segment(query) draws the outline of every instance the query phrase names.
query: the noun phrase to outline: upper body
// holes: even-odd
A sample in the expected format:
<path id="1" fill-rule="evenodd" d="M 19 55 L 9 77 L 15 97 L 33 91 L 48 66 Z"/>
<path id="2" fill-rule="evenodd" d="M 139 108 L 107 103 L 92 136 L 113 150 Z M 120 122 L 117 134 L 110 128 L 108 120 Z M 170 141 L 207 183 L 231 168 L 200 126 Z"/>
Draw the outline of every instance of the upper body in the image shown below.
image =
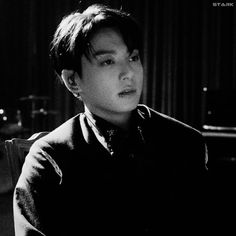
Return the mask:
<path id="1" fill-rule="evenodd" d="M 100 6 L 92 6 L 82 13 L 74 12 L 63 19 L 56 31 L 52 45 L 51 56 L 54 62 L 55 70 L 69 91 L 84 102 L 85 112 L 71 119 L 34 144 L 26 158 L 14 195 L 14 218 L 16 235 L 70 235 L 74 234 L 89 235 L 98 234 L 109 235 L 122 234 L 153 233 L 159 231 L 179 228 L 181 232 L 194 223 L 198 225 L 196 219 L 198 210 L 202 209 L 202 198 L 205 194 L 203 182 L 205 171 L 205 143 L 199 132 L 184 124 L 159 113 L 144 106 L 138 106 L 143 85 L 142 46 L 138 27 L 132 18 L 124 12 Z"/>
<path id="2" fill-rule="evenodd" d="M 71 119 L 46 136 L 34 143 L 27 157 L 15 191 L 14 207 L 16 235 L 42 235 L 68 235 L 73 232 L 83 235 L 87 233 L 100 233 L 113 235 L 118 232 L 129 233 L 159 232 L 167 227 L 174 228 L 178 232 L 176 227 L 183 231 L 191 224 L 199 224 L 198 218 L 200 212 L 204 211 L 203 200 L 207 197 L 204 191 L 205 161 L 205 146 L 203 138 L 199 132 L 184 124 L 150 109 L 145 106 L 139 106 L 133 113 L 133 127 L 129 134 L 124 133 L 116 127 L 86 112 Z M 93 123 L 99 128 L 94 129 Z"/>

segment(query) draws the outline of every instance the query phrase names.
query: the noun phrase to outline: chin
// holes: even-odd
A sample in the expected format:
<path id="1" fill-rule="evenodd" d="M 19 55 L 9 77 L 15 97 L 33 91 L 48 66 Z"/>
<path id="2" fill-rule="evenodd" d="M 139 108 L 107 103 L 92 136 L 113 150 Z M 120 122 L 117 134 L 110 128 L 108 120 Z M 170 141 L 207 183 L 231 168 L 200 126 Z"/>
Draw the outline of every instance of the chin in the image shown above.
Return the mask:
<path id="1" fill-rule="evenodd" d="M 120 110 L 124 112 L 129 112 L 135 110 L 133 109 L 137 109 L 136 108 L 138 104 L 139 103 L 133 103 L 131 104 L 128 103 L 124 104 L 120 106 Z"/>

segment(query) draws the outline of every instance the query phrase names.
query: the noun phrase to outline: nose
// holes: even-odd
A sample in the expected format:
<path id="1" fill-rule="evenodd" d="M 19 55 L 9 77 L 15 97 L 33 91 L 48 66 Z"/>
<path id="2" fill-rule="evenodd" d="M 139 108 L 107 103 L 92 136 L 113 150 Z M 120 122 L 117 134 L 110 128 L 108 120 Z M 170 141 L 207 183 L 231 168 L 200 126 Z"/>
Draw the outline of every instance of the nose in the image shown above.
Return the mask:
<path id="1" fill-rule="evenodd" d="M 123 63 L 120 67 L 121 67 L 120 70 L 119 78 L 120 80 L 133 79 L 134 73 L 134 71 L 132 67 L 129 63 L 125 62 L 127 63 Z"/>

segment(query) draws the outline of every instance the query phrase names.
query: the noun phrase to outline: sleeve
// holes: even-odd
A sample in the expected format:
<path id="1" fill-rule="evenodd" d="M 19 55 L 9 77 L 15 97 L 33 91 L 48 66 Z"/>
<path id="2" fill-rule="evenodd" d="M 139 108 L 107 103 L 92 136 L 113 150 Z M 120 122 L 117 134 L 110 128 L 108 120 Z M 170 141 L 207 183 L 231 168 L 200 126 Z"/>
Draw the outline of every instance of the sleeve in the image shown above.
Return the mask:
<path id="1" fill-rule="evenodd" d="M 53 200 L 57 186 L 61 184 L 62 174 L 59 168 L 55 162 L 48 153 L 39 148 L 33 145 L 29 153 L 26 157 L 25 162 L 23 166 L 22 171 L 14 191 L 13 202 L 13 211 L 14 219 L 15 235 L 17 236 L 46 235 L 50 235 L 50 230 L 49 223 L 50 211 L 53 211 Z"/>

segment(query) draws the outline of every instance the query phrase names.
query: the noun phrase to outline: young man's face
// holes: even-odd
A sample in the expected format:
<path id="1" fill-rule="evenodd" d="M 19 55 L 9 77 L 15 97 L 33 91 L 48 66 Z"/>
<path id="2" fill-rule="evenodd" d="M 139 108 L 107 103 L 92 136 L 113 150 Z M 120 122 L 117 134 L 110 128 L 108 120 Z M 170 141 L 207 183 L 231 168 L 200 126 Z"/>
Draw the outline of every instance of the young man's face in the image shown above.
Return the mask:
<path id="1" fill-rule="evenodd" d="M 128 52 L 128 49 L 119 33 L 115 30 L 111 28 L 104 28 L 99 30 L 91 40 L 94 55 L 91 55 L 89 60 L 84 56 L 82 56 L 82 75 L 80 81 L 80 87 L 81 91 L 80 94 L 86 106 L 95 114 L 102 116 L 128 113 L 135 109 L 139 101 L 142 90 L 143 82 L 143 68 L 139 57 L 139 53 L 136 49 L 132 52 Z"/>

